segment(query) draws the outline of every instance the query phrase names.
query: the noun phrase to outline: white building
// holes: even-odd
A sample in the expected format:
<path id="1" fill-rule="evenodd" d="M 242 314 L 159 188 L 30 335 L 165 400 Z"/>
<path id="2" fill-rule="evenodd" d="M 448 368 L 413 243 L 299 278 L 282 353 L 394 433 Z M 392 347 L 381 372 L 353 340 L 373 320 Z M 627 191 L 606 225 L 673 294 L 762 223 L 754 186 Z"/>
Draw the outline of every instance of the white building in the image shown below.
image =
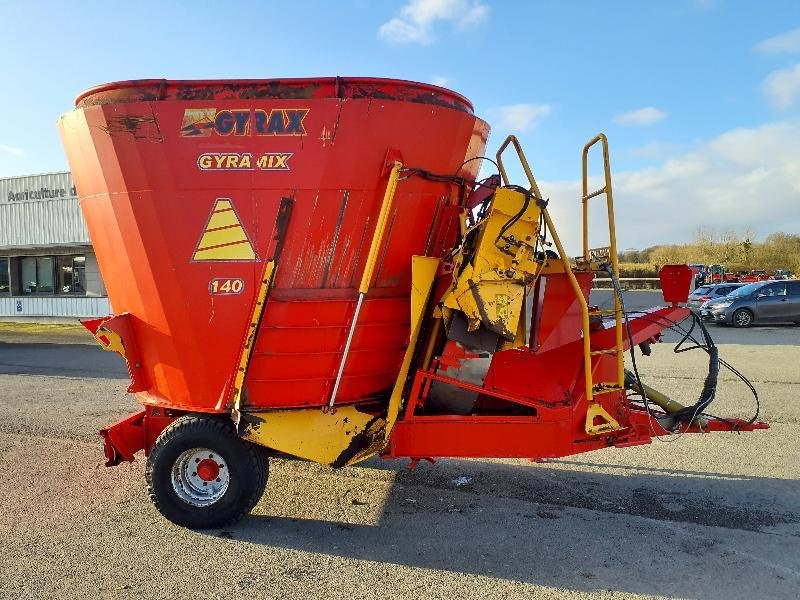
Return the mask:
<path id="1" fill-rule="evenodd" d="M 67 322 L 82 318 L 109 315 L 111 311 L 86 227 L 79 206 L 73 182 L 69 171 L 18 177 L 0 178 L 0 320 Z"/>

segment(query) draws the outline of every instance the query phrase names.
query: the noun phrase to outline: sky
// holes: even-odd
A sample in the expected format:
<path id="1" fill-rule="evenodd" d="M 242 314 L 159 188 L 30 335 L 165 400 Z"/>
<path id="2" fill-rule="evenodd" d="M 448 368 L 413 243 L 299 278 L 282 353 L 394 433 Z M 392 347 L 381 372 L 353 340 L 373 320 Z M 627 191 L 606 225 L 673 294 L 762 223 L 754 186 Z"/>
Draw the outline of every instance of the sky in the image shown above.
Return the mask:
<path id="1" fill-rule="evenodd" d="M 562 238 L 576 254 L 580 243 L 580 154 L 584 143 L 600 131 L 609 137 L 619 249 L 690 241 L 699 227 L 754 233 L 759 240 L 776 231 L 800 234 L 800 4 L 797 0 L 761 2 L 722 0 L 621 1 L 361 0 L 270 2 L 12 2 L 0 0 L 0 109 L 5 116 L 0 133 L 0 177 L 68 169 L 54 124 L 80 91 L 102 82 L 141 78 L 258 78 L 328 76 L 382 76 L 434 83 L 464 94 L 493 128 L 486 154 L 491 155 L 511 132 L 520 138 Z M 592 245 L 606 245 L 607 231 L 600 199 L 591 211 Z M 600 174 L 600 163 L 591 161 L 592 175 Z"/>

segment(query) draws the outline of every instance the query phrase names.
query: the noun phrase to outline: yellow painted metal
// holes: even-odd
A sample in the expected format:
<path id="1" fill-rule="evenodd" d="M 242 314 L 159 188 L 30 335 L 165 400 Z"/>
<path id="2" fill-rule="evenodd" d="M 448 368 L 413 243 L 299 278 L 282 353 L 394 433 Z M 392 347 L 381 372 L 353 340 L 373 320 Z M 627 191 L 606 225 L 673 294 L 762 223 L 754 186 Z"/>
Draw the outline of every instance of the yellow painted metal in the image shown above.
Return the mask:
<path id="1" fill-rule="evenodd" d="M 440 316 L 439 318 L 435 318 L 433 325 L 429 334 L 424 354 L 420 366 L 421 369 L 426 370 L 429 368 L 432 361 L 434 351 L 437 343 L 438 343 L 443 323 L 443 317 Z"/>
<path id="2" fill-rule="evenodd" d="M 380 210 L 366 262 L 364 271 L 360 282 L 359 293 L 366 294 L 369 289 L 374 269 L 395 194 L 400 172 L 403 166 L 401 162 L 395 161 L 390 171 L 389 178 Z"/>
<path id="3" fill-rule="evenodd" d="M 502 160 L 502 155 L 510 143 L 514 146 L 523 169 L 529 182 L 531 191 L 538 197 L 542 197 L 527 160 L 522 149 L 521 145 L 516 136 L 510 135 L 506 139 L 497 152 L 496 158 L 503 181 L 504 185 L 509 185 L 509 181 Z"/>
<path id="4" fill-rule="evenodd" d="M 551 264 L 561 262 L 563 266 L 563 271 L 567 276 L 580 308 L 581 312 L 584 364 L 584 378 L 585 394 L 590 407 L 594 404 L 591 355 L 591 348 L 588 305 L 578 282 L 556 229 L 546 207 L 541 212 L 546 226 L 552 237 L 560 258 L 548 260 Z M 520 143 L 515 136 L 509 136 L 498 151 L 496 157 L 503 181 L 507 186 L 508 180 L 502 161 L 502 155 L 510 143 L 514 146 L 521 164 L 529 181 L 530 188 L 538 197 L 542 197 Z"/>
<path id="5" fill-rule="evenodd" d="M 586 432 L 591 435 L 598 435 L 612 431 L 616 431 L 622 428 L 616 420 L 598 403 L 591 403 L 588 407 L 586 418 L 585 427 Z M 599 417 L 600 423 L 596 422 Z"/>
<path id="6" fill-rule="evenodd" d="M 356 405 L 339 405 L 334 412 L 322 412 L 318 408 L 248 412 L 239 414 L 239 435 L 244 439 L 281 452 L 323 464 L 340 467 L 372 455 L 383 447 L 384 418 L 364 412 Z M 361 456 L 365 448 L 378 448 L 366 456 Z"/>
<path id="7" fill-rule="evenodd" d="M 413 356 L 415 352 L 426 307 L 439 265 L 440 259 L 421 256 L 413 256 L 412 261 L 411 319 L 411 329 L 410 340 L 391 394 L 387 412 L 384 440 L 388 443 L 390 435 L 399 414 L 402 402 L 402 394 Z"/>
<path id="8" fill-rule="evenodd" d="M 533 283 L 540 269 L 540 264 L 533 255 L 539 233 L 540 209 L 535 199 L 517 190 L 508 188 L 497 188 L 488 213 L 478 226 L 479 230 L 475 251 L 468 264 L 457 270 L 460 275 L 453 281 L 453 286 L 443 299 L 444 307 L 463 312 L 467 319 L 467 331 L 474 331 L 482 324 L 488 330 L 498 333 L 507 341 L 516 339 L 526 291 Z"/>
<path id="9" fill-rule="evenodd" d="M 641 389 L 638 383 L 634 381 L 629 387 L 633 390 L 642 395 L 646 395 L 647 399 L 666 411 L 668 413 L 675 413 L 685 408 L 684 405 L 670 398 L 664 394 L 645 384 L 642 384 Z"/>
<path id="10" fill-rule="evenodd" d="M 619 271 L 613 202 L 613 198 L 608 141 L 605 135 L 600 133 L 589 141 L 583 148 L 582 159 L 582 201 L 583 223 L 583 260 L 588 265 L 591 259 L 589 247 L 588 220 L 588 201 L 592 198 L 604 194 L 606 198 L 607 213 L 609 233 L 609 243 L 611 267 L 615 277 L 619 279 Z M 588 185 L 588 160 L 589 150 L 597 143 L 601 143 L 603 163 L 604 186 L 590 193 Z M 619 387 L 624 387 L 624 357 L 623 334 L 623 318 L 620 300 L 615 293 L 615 328 L 616 340 L 615 345 L 617 365 L 617 378 Z"/>
<path id="11" fill-rule="evenodd" d="M 260 321 L 266 302 L 267 295 L 272 284 L 275 267 L 275 261 L 271 260 L 266 263 L 256 302 L 251 317 L 242 351 L 234 380 L 233 391 L 233 405 L 238 412 L 240 405 L 244 380 L 257 333 L 258 324 Z"/>
<path id="12" fill-rule="evenodd" d="M 257 257 L 230 199 L 221 198 L 216 200 L 214 206 L 192 257 L 192 261 L 209 261 L 232 260 L 255 261 Z"/>
<path id="13" fill-rule="evenodd" d="M 432 257 L 414 256 L 412 260 L 411 319 L 411 334 L 409 343 L 389 400 L 386 417 L 366 412 L 358 405 L 338 405 L 334 411 L 321 412 L 318 408 L 265 411 L 238 413 L 240 436 L 247 440 L 284 453 L 320 463 L 338 467 L 354 464 L 379 452 L 385 447 L 398 416 L 402 402 L 402 394 L 412 359 L 415 353 L 426 306 L 440 261 Z"/>
<path id="14" fill-rule="evenodd" d="M 116 333 L 100 325 L 94 335 L 95 339 L 103 350 L 116 352 L 127 360 L 124 345 L 121 337 Z M 105 338 L 105 342 L 102 338 Z"/>

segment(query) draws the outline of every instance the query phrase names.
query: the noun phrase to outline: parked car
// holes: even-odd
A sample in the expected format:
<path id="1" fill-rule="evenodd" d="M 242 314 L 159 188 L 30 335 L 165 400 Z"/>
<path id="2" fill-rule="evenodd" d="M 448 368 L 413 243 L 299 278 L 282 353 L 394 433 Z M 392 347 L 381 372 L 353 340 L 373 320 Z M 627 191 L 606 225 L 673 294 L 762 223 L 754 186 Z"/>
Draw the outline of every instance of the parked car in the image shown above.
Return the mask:
<path id="1" fill-rule="evenodd" d="M 744 285 L 732 291 L 726 297 L 716 300 L 709 300 L 700 309 L 702 319 L 722 324 L 731 324 L 737 327 L 747 327 L 755 323 L 782 322 L 793 322 L 800 325 L 800 280 L 788 280 L 786 281 L 765 281 Z"/>
<path id="2" fill-rule="evenodd" d="M 783 269 L 775 270 L 774 279 L 777 280 L 783 280 L 790 279 L 794 278 L 794 274 L 791 271 Z"/>
<path id="3" fill-rule="evenodd" d="M 699 311 L 703 304 L 710 300 L 716 300 L 724 297 L 734 290 L 742 286 L 744 284 L 734 283 L 727 283 L 719 284 L 720 283 L 701 286 L 694 290 L 689 296 L 687 306 L 694 311 Z"/>

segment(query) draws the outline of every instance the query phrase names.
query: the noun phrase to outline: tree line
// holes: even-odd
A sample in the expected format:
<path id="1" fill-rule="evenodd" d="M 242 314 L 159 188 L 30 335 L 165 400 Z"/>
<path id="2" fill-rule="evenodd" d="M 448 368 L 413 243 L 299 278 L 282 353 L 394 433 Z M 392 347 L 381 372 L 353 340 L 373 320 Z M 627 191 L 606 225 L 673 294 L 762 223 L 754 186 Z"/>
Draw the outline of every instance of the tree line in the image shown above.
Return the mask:
<path id="1" fill-rule="evenodd" d="M 619 258 L 622 276 L 631 277 L 655 277 L 659 266 L 666 264 L 701 264 L 708 265 L 717 264 L 724 265 L 727 271 L 736 273 L 756 269 L 764 270 L 771 274 L 777 269 L 787 269 L 800 275 L 800 235 L 785 233 L 774 233 L 769 235 L 761 242 L 755 240 L 755 234 L 750 231 L 739 233 L 732 231 L 718 232 L 712 229 L 701 228 L 697 231 L 692 242 L 684 244 L 654 246 L 641 250 L 629 249 L 619 253 Z"/>

